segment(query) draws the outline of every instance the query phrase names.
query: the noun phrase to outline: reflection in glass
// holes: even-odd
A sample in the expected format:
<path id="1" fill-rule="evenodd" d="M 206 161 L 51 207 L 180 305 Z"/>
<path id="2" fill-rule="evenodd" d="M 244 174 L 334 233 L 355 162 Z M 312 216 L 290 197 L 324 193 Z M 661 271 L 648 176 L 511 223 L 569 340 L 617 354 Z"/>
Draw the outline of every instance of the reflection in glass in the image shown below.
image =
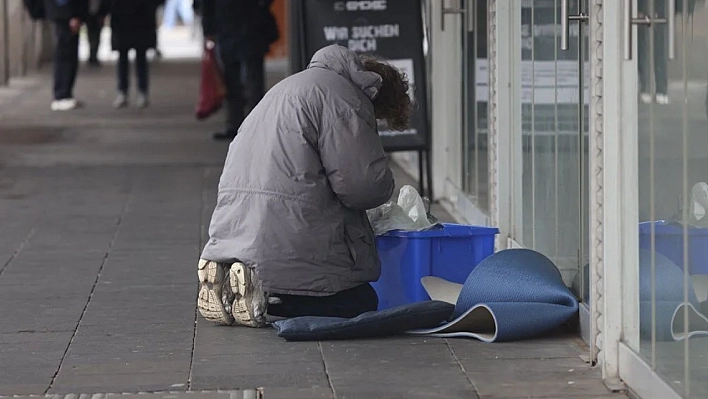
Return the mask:
<path id="1" fill-rule="evenodd" d="M 487 0 L 471 1 L 466 2 L 465 6 L 471 3 L 475 7 L 474 22 L 467 19 L 463 25 L 464 66 L 465 80 L 464 108 L 465 118 L 463 140 L 463 189 L 483 212 L 489 212 L 488 161 L 488 99 L 489 95 L 488 84 L 487 27 Z"/>
<path id="2" fill-rule="evenodd" d="M 659 23 L 637 27 L 637 52 L 639 93 L 638 124 L 639 177 L 640 307 L 640 322 L 641 354 L 660 376 L 684 398 L 708 398 L 708 337 L 695 336 L 689 339 L 683 339 L 689 333 L 708 329 L 708 302 L 708 209 L 702 205 L 704 188 L 701 182 L 708 182 L 708 47 L 708 13 L 705 0 L 675 0 L 676 15 L 668 15 L 667 0 L 639 0 L 637 14 L 663 18 L 676 18 L 675 36 L 676 58 L 669 61 L 667 52 L 669 36 L 667 24 Z"/>

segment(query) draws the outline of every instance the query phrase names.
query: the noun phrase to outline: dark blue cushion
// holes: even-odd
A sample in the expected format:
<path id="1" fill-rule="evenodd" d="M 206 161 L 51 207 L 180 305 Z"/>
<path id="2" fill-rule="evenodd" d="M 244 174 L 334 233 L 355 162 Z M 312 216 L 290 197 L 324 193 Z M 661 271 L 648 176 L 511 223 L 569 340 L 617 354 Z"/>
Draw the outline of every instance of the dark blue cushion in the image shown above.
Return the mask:
<path id="1" fill-rule="evenodd" d="M 439 301 L 424 301 L 400 306 L 380 311 L 367 312 L 355 318 L 317 317 L 310 316 L 293 318 L 274 322 L 273 326 L 278 332 L 278 336 L 284 338 L 288 341 L 312 341 L 380 337 L 402 334 L 410 330 L 432 328 L 449 319 L 454 309 L 454 305 Z"/>

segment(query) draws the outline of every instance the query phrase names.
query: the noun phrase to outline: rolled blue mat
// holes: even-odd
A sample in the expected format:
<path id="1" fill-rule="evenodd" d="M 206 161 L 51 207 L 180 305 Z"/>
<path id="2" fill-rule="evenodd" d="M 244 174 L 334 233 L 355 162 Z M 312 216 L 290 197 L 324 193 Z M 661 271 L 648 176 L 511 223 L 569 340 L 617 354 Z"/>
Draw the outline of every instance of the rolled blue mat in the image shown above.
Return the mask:
<path id="1" fill-rule="evenodd" d="M 668 258 L 659 253 L 655 253 L 655 285 L 654 308 L 652 304 L 652 252 L 648 250 L 640 250 L 639 259 L 640 284 L 639 288 L 640 304 L 640 335 L 642 339 L 651 339 L 654 327 L 657 341 L 683 340 L 688 337 L 708 336 L 708 318 L 698 310 L 701 306 L 697 299 L 692 282 L 689 279 L 688 296 L 688 302 L 684 302 L 684 277 L 683 270 Z M 655 310 L 655 324 L 652 324 L 652 309 Z M 686 316 L 688 316 L 688 330 L 685 329 Z"/>
<path id="2" fill-rule="evenodd" d="M 278 332 L 278 336 L 290 341 L 303 341 L 345 339 L 381 337 L 402 334 L 411 329 L 432 327 L 438 325 L 449 318 L 454 308 L 451 304 L 438 301 L 427 301 L 403 305 L 381 311 L 368 312 L 354 318 L 320 317 L 309 316 L 287 319 L 274 322 L 273 326 Z"/>
<path id="3" fill-rule="evenodd" d="M 556 328 L 574 316 L 578 310 L 578 302 L 574 294 L 566 287 L 556 266 L 545 256 L 535 251 L 524 249 L 513 249 L 499 252 L 485 259 L 472 271 L 463 285 L 456 284 L 434 277 L 423 278 L 423 283 L 431 298 L 456 303 L 452 321 L 435 328 L 411 331 L 410 334 L 446 337 L 471 337 L 487 342 L 506 341 L 530 338 Z"/>

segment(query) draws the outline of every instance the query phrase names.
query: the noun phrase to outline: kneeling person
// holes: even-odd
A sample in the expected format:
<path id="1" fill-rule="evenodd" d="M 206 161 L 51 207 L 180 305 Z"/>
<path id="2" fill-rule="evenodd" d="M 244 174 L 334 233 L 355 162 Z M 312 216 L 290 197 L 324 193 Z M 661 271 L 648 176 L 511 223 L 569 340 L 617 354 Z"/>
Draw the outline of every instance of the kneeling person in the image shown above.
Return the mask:
<path id="1" fill-rule="evenodd" d="M 242 124 L 230 147 L 220 180 L 217 204 L 212 217 L 208 240 L 199 263 L 200 290 L 197 307 L 205 318 L 226 325 L 237 324 L 255 327 L 264 326 L 266 314 L 284 317 L 311 316 L 353 317 L 378 307 L 378 299 L 370 283 L 380 276 L 380 261 L 376 251 L 374 234 L 365 212 L 388 201 L 394 189 L 394 181 L 377 130 L 377 120 L 384 120 L 389 128 L 402 130 L 407 127 L 412 107 L 406 77 L 393 66 L 375 59 L 361 56 L 343 47 L 334 45 L 323 48 L 315 54 L 306 70 L 285 79 L 272 88 Z"/>

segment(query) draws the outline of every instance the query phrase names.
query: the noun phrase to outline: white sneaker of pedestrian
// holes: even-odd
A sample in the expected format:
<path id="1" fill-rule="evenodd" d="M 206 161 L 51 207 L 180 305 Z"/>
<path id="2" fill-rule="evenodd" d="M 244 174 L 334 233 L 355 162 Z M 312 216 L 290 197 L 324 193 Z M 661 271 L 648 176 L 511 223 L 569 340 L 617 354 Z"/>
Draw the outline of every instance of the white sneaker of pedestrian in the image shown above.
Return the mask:
<path id="1" fill-rule="evenodd" d="M 149 104 L 149 101 L 147 95 L 142 93 L 137 96 L 137 98 L 136 105 L 140 108 L 147 108 Z"/>
<path id="2" fill-rule="evenodd" d="M 65 99 L 55 100 L 51 103 L 51 111 L 68 111 L 73 110 L 80 107 L 82 104 L 73 98 L 69 98 Z"/>
<path id="3" fill-rule="evenodd" d="M 640 96 L 641 103 L 648 104 L 652 103 L 652 98 L 651 94 L 647 93 L 641 93 Z"/>
<path id="4" fill-rule="evenodd" d="M 128 106 L 128 99 L 125 93 L 119 93 L 113 103 L 114 108 L 124 108 Z"/>
<path id="5" fill-rule="evenodd" d="M 266 323 L 266 317 L 268 302 L 268 298 L 262 287 L 260 280 L 254 270 L 241 263 L 235 263 L 231 266 L 229 275 L 231 291 L 235 294 L 235 299 L 231 307 L 233 316 L 236 324 L 252 327 L 263 327 Z"/>
<path id="6" fill-rule="evenodd" d="M 659 104 L 666 105 L 670 103 L 670 101 L 668 95 L 660 93 L 659 92 L 656 96 L 656 102 Z"/>
<path id="7" fill-rule="evenodd" d="M 235 322 L 231 312 L 231 305 L 234 300 L 234 294 L 231 289 L 230 284 L 228 265 L 211 261 L 200 259 L 198 267 L 198 275 L 200 286 L 197 305 L 200 313 L 206 319 L 222 325 L 231 325 Z"/>

